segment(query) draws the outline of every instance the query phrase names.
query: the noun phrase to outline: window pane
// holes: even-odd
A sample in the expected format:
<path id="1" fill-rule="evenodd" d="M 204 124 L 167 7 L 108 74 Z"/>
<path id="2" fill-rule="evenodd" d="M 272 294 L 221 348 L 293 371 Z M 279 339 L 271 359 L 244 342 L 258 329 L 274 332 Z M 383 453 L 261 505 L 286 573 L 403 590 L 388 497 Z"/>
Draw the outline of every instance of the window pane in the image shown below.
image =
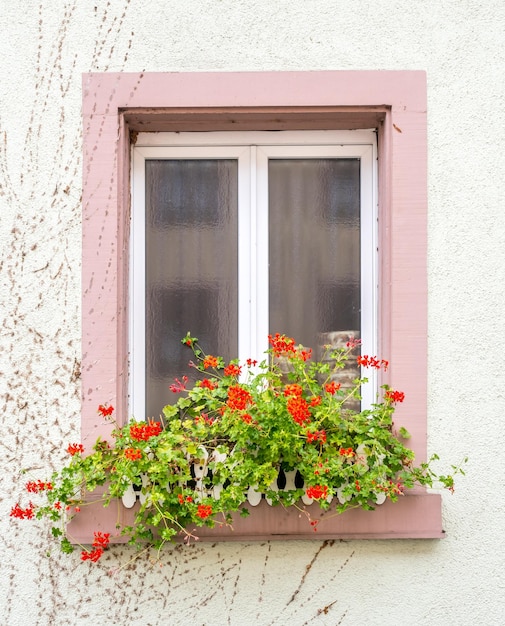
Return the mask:
<path id="1" fill-rule="evenodd" d="M 298 342 L 315 350 L 319 343 L 318 334 L 339 331 L 360 332 L 360 159 L 270 159 L 268 172 L 269 180 L 269 326 L 272 333 L 281 332 L 293 337 Z"/>
<path id="2" fill-rule="evenodd" d="M 208 352 L 231 358 L 237 354 L 238 318 L 237 282 L 238 260 L 237 256 L 238 168 L 236 160 L 146 160 L 146 410 L 148 416 L 158 416 L 163 406 L 171 401 L 169 387 L 175 377 L 186 375 L 194 378 L 194 371 L 187 368 L 192 353 L 179 342 L 188 330 L 197 337 Z"/>

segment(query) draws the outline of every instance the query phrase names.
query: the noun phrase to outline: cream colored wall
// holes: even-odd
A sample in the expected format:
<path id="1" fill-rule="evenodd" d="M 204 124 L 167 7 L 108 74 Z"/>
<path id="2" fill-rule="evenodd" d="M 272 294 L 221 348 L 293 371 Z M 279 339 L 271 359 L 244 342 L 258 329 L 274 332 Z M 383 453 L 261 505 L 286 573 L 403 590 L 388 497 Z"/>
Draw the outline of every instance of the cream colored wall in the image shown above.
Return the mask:
<path id="1" fill-rule="evenodd" d="M 94 624 L 113 625 L 325 625 L 400 624 L 425 625 L 502 624 L 505 608 L 503 588 L 504 436 L 505 272 L 505 48 L 503 44 L 505 5 L 502 0 L 395 0 L 383 1 L 353 0 L 143 0 L 55 0 L 40 5 L 30 0 L 0 0 L 3 33 L 0 39 L 0 383 L 2 410 L 0 518 L 1 527 L 0 623 L 9 626 Z M 448 537 L 442 541 L 296 542 L 180 546 L 163 551 L 163 568 L 143 560 L 127 565 L 134 552 L 114 547 L 96 568 L 55 551 L 46 558 L 51 541 L 40 525 L 8 519 L 24 480 L 20 468 L 40 468 L 43 475 L 62 464 L 66 443 L 79 439 L 80 261 L 81 72 L 94 71 L 130 71 L 255 70 L 426 69 L 429 107 L 429 445 L 444 458 L 455 462 L 468 453 L 467 478 L 458 482 L 456 494 L 444 496 L 444 519 Z"/>

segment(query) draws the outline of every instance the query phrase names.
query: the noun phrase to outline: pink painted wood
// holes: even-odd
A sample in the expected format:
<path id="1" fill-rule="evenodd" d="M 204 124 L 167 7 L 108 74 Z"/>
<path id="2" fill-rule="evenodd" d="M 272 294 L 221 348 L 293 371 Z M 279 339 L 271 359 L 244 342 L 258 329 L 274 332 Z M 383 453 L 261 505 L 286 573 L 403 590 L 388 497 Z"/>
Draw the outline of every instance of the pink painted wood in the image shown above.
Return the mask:
<path id="1" fill-rule="evenodd" d="M 250 516 L 245 518 L 236 513 L 232 517 L 232 527 L 216 524 L 216 528 L 193 527 L 187 529 L 201 541 L 242 541 L 308 539 L 316 540 L 337 539 L 407 539 L 444 538 L 444 533 L 440 526 L 440 496 L 417 493 L 400 498 L 395 504 L 389 501 L 371 511 L 352 509 L 338 516 L 330 511 L 322 511 L 315 503 L 306 509 L 313 519 L 320 520 L 315 531 L 306 515 L 296 510 L 269 506 L 264 500 L 257 506 L 244 505 L 250 512 Z M 89 542 L 93 529 L 111 533 L 111 543 L 125 543 L 128 539 L 118 534 L 116 524 L 119 519 L 132 525 L 138 505 L 126 511 L 118 501 L 113 501 L 108 509 L 103 509 L 100 505 L 92 506 L 78 514 L 69 526 L 69 539 L 73 542 L 83 544 Z M 177 541 L 184 540 L 182 534 Z"/>
<path id="2" fill-rule="evenodd" d="M 321 72 L 90 74 L 83 75 L 83 163 L 82 440 L 88 450 L 98 436 L 107 437 L 112 429 L 96 414 L 97 405 L 109 402 L 115 406 L 119 422 L 127 420 L 128 345 L 127 334 L 130 142 L 138 131 L 183 130 L 345 128 L 377 128 L 379 141 L 379 240 L 380 250 L 379 321 L 380 355 L 392 364 L 383 382 L 406 393 L 406 403 L 397 410 L 397 421 L 412 433 L 411 443 L 420 462 L 426 458 L 427 306 L 427 166 L 426 77 L 423 71 L 325 71 Z M 410 496 L 401 501 L 408 503 L 387 511 L 389 528 L 403 528 L 401 536 L 442 537 L 440 496 L 422 497 L 422 515 Z M 301 537 L 295 517 L 281 513 L 278 521 L 258 522 L 263 538 L 275 535 L 281 520 L 288 536 Z M 379 514 L 368 516 L 359 536 L 391 537 Z M 349 536 L 357 518 L 347 514 L 335 527 L 334 536 Z M 83 516 L 79 524 L 79 536 L 93 535 Z M 243 536 L 251 537 L 256 534 L 245 530 Z"/>

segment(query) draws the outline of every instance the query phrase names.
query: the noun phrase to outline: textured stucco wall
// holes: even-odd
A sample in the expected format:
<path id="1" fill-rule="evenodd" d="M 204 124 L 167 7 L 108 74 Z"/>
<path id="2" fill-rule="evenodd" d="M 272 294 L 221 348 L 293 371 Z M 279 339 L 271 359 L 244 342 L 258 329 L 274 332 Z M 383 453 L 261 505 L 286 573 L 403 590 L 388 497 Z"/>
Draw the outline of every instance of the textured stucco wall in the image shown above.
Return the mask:
<path id="1" fill-rule="evenodd" d="M 431 625 L 502 624 L 505 611 L 503 572 L 504 460 L 505 326 L 503 321 L 505 273 L 505 48 L 503 44 L 505 5 L 502 0 L 340 0 L 108 0 L 53 0 L 40 5 L 32 0 L 0 0 L 3 27 L 0 39 L 0 399 L 2 407 L 0 518 L 2 543 L 0 573 L 0 624 L 206 625 L 399 624 Z M 180 546 L 165 550 L 163 567 L 141 560 L 126 566 L 133 554 L 126 548 L 112 548 L 96 568 L 55 552 L 47 559 L 49 538 L 37 523 L 15 523 L 7 517 L 23 483 L 20 468 L 41 468 L 43 475 L 63 462 L 63 446 L 79 437 L 81 119 L 81 73 L 87 71 L 129 71 L 256 70 L 425 69 L 428 77 L 429 131 L 429 445 L 445 458 L 456 461 L 468 453 L 467 478 L 459 481 L 455 496 L 444 496 L 444 519 L 447 536 L 443 541 L 297 542 Z M 109 577 L 105 572 L 127 566 Z"/>

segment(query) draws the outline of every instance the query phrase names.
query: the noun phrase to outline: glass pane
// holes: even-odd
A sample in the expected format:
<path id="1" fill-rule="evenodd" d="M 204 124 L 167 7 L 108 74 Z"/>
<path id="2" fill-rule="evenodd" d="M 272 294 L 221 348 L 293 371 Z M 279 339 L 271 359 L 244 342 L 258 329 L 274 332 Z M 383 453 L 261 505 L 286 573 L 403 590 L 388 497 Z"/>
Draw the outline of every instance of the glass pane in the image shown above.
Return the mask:
<path id="1" fill-rule="evenodd" d="M 330 333 L 345 331 L 357 336 L 360 330 L 360 159 L 326 159 L 273 159 L 269 161 L 269 273 L 270 333 L 283 333 L 295 338 L 296 342 L 313 348 L 319 358 L 318 345 L 334 342 Z"/>
<path id="2" fill-rule="evenodd" d="M 238 165 L 236 160 L 213 160 L 146 160 L 146 415 L 157 417 L 166 403 L 173 401 L 169 387 L 177 376 L 187 375 L 194 380 L 196 371 L 187 368 L 192 352 L 179 341 L 188 331 L 198 337 L 208 353 L 223 355 L 226 359 L 237 355 L 238 317 L 238 269 L 237 230 L 238 208 Z"/>

